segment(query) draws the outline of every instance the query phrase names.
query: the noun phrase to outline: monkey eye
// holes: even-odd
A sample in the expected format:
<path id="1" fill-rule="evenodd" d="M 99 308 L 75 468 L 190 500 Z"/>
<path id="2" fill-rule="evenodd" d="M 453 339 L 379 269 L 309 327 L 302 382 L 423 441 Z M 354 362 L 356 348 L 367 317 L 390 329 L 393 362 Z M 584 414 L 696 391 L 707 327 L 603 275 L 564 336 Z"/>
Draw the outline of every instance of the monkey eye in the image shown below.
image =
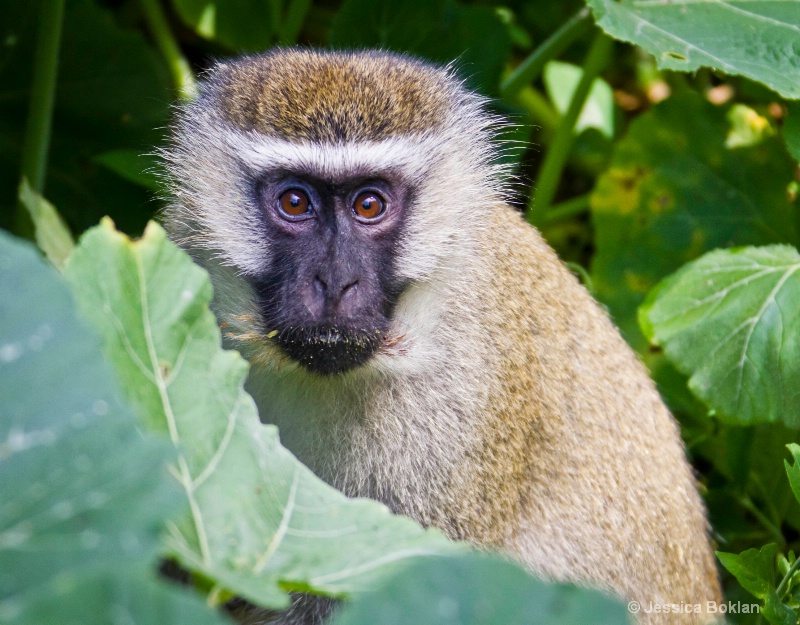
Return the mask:
<path id="1" fill-rule="evenodd" d="M 353 203 L 352 209 L 357 218 L 363 221 L 373 221 L 382 215 L 385 210 L 385 203 L 382 197 L 374 191 L 363 191 L 357 195 Z"/>
<path id="2" fill-rule="evenodd" d="M 313 210 L 313 207 L 308 196 L 303 190 L 297 189 L 289 189 L 281 194 L 278 201 L 278 205 L 279 211 L 283 217 L 293 220 L 310 216 Z"/>

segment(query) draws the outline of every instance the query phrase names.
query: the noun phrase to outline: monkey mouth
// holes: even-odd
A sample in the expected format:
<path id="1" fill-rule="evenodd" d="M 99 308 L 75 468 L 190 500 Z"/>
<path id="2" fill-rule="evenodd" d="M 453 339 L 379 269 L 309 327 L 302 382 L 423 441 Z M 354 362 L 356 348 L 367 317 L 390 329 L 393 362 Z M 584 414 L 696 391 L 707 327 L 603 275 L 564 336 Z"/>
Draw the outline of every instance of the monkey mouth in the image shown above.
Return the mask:
<path id="1" fill-rule="evenodd" d="M 326 324 L 314 326 L 286 328 L 273 338 L 285 353 L 309 371 L 322 375 L 331 375 L 340 374 L 365 364 L 380 347 L 382 334 L 378 328 L 370 330 L 362 329 L 356 330 L 348 328 Z"/>

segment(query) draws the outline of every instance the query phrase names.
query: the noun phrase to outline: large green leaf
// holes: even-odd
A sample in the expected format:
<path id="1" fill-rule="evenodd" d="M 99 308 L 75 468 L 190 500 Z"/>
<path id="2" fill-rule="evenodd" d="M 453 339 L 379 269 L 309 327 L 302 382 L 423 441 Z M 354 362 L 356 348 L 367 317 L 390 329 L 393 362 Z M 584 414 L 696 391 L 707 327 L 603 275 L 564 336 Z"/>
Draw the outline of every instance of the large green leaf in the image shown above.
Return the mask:
<path id="1" fill-rule="evenodd" d="M 24 605 L 24 612 L 16 613 L 19 604 L 0 604 L 0 621 L 5 625 L 106 625 L 120 623 L 127 625 L 233 625 L 233 621 L 211 609 L 197 593 L 158 578 L 152 561 L 146 567 L 130 563 L 121 558 L 96 571 L 87 571 L 79 577 L 69 574 L 57 576 L 50 591 L 36 597 L 35 601 Z"/>
<path id="2" fill-rule="evenodd" d="M 477 554 L 467 554 L 453 557 L 418 559 L 383 583 L 377 591 L 358 599 L 342 610 L 331 625 L 584 625 L 622 625 L 630 622 L 625 608 L 622 604 L 594 591 L 563 585 L 548 584 L 534 579 L 517 566 L 499 559 Z"/>
<path id="3" fill-rule="evenodd" d="M 693 392 L 722 416 L 743 423 L 780 421 L 792 427 L 800 427 L 800 271 L 800 254 L 791 246 L 775 246 L 713 251 L 683 268 L 653 291 L 641 309 L 642 327 L 652 341 L 663 346 L 668 358 L 690 377 L 689 384 Z"/>
<path id="4" fill-rule="evenodd" d="M 591 266 L 596 295 L 607 304 L 626 337 L 638 350 L 645 351 L 648 346 L 637 327 L 636 310 L 648 291 L 661 279 L 689 261 L 714 248 L 736 245 L 755 245 L 796 242 L 795 207 L 787 197 L 786 188 L 793 178 L 795 165 L 777 137 L 768 138 L 756 146 L 728 149 L 725 144 L 730 125 L 724 108 L 713 106 L 695 94 L 689 93 L 670 98 L 633 122 L 626 136 L 615 145 L 610 167 L 598 180 L 591 197 L 592 215 L 596 233 L 596 253 Z"/>
<path id="5" fill-rule="evenodd" d="M 179 509 L 178 491 L 170 481 L 164 466 L 173 453 L 162 442 L 138 432 L 132 412 L 119 402 L 113 373 L 103 359 L 98 337 L 79 319 L 66 284 L 29 244 L 19 242 L 0 232 L 0 490 L 0 622 L 10 624 L 106 625 L 128 615 L 126 622 L 139 625 L 223 623 L 222 619 L 207 609 L 199 599 L 156 579 L 155 563 L 165 517 Z"/>
<path id="6" fill-rule="evenodd" d="M 599 25 L 613 37 L 639 45 L 654 55 L 660 68 L 692 72 L 704 65 L 734 75 L 742 75 L 765 84 L 787 98 L 800 98 L 800 56 L 798 48 L 800 33 L 800 0 L 715 0 L 711 1 L 693 0 L 664 1 L 654 0 L 587 0 Z"/>
<path id="7" fill-rule="evenodd" d="M 341 595 L 371 586 L 378 577 L 409 557 L 464 549 L 435 531 L 426 531 L 408 519 L 391 515 L 385 506 L 366 500 L 350 500 L 318 479 L 279 444 L 276 427 L 260 424 L 254 402 L 242 389 L 248 366 L 237 352 L 221 350 L 220 331 L 208 307 L 212 289 L 206 273 L 192 263 L 188 256 L 167 240 L 162 228 L 151 223 L 141 241 L 131 242 L 107 222 L 85 235 L 66 267 L 82 311 L 102 335 L 106 353 L 116 369 L 126 394 L 135 404 L 148 428 L 168 433 L 179 453 L 173 471 L 189 502 L 192 513 L 170 524 L 169 546 L 185 565 L 211 578 L 221 586 L 265 606 L 280 607 L 286 604 L 285 589 L 304 589 Z"/>

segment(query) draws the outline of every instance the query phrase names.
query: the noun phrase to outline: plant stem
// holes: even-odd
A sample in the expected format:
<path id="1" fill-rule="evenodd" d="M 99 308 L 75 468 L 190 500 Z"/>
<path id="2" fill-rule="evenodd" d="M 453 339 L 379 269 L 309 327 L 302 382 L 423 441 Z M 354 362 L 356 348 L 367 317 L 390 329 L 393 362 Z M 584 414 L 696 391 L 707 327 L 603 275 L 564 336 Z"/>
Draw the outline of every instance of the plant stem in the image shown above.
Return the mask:
<path id="1" fill-rule="evenodd" d="M 292 45 L 296 42 L 311 5 L 311 0 L 289 0 L 285 18 L 278 34 L 278 43 L 281 45 Z"/>
<path id="2" fill-rule="evenodd" d="M 562 119 L 540 169 L 535 193 L 531 198 L 527 213 L 528 220 L 535 225 L 541 223 L 554 197 L 574 139 L 574 127 L 586 101 L 594 80 L 605 66 L 609 58 L 612 42 L 603 32 L 597 32 L 583 66 L 582 76 L 573 94 L 568 108 Z"/>
<path id="3" fill-rule="evenodd" d="M 593 281 L 590 274 L 583 266 L 578 263 L 565 261 L 565 266 L 578 276 L 581 282 L 590 293 L 594 293 Z"/>
<path id="4" fill-rule="evenodd" d="M 514 99 L 514 103 L 524 109 L 530 116 L 533 123 L 540 124 L 544 133 L 542 141 L 548 142 L 559 125 L 560 119 L 560 115 L 550 103 L 544 95 L 531 86 L 527 86 L 520 91 Z"/>
<path id="5" fill-rule="evenodd" d="M 754 516 L 773 538 L 781 545 L 786 545 L 786 540 L 780 529 L 766 517 L 746 494 L 738 498 L 740 505 Z"/>
<path id="6" fill-rule="evenodd" d="M 789 583 L 794 574 L 800 567 L 800 558 L 797 558 L 781 581 L 777 588 L 776 592 L 779 598 L 782 599 L 784 594 L 786 591 Z"/>
<path id="7" fill-rule="evenodd" d="M 159 0 L 140 0 L 142 9 L 144 13 L 153 38 L 159 50 L 166 62 L 172 77 L 173 85 L 180 97 L 191 98 L 197 94 L 197 85 L 193 73 L 187 60 L 183 55 L 177 42 L 170 28 L 165 14 Z"/>
<path id="8" fill-rule="evenodd" d="M 587 211 L 589 207 L 590 193 L 575 197 L 553 206 L 542 219 L 542 224 L 549 224 L 561 220 L 567 219 L 583 213 Z"/>
<path id="9" fill-rule="evenodd" d="M 65 0 L 42 0 L 38 16 L 39 22 L 34 60 L 32 84 L 22 154 L 21 175 L 38 194 L 43 192 L 47 168 L 57 76 L 59 51 Z M 29 238 L 33 237 L 33 225 L 26 209 L 18 202 L 15 213 L 13 229 L 15 233 Z"/>
<path id="10" fill-rule="evenodd" d="M 589 8 L 584 7 L 531 53 L 501 84 L 500 90 L 501 96 L 505 99 L 513 98 L 518 92 L 537 78 L 548 61 L 556 57 L 587 30 L 591 24 Z"/>

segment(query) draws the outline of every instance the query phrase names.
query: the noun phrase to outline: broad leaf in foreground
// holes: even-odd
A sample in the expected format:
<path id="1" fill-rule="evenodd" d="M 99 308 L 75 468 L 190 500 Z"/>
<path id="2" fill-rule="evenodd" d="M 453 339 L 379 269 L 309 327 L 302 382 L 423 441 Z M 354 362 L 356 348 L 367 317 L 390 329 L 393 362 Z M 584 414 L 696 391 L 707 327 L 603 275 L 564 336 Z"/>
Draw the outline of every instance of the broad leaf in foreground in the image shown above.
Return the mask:
<path id="1" fill-rule="evenodd" d="M 101 625 L 124 622 L 133 625 L 207 625 L 225 622 L 191 593 L 158 580 L 155 566 L 164 519 L 179 508 L 178 489 L 171 483 L 163 465 L 173 454 L 166 444 L 137 430 L 133 413 L 118 401 L 116 380 L 103 358 L 98 338 L 79 320 L 66 283 L 29 244 L 17 241 L 0 231 L 0 488 L 0 623 L 9 624 Z"/>
<path id="2" fill-rule="evenodd" d="M 629 623 L 626 609 L 622 604 L 595 591 L 563 585 L 549 584 L 536 580 L 513 563 L 474 553 L 448 557 L 418 559 L 383 583 L 377 591 L 359 598 L 342 610 L 331 625 L 500 625 L 621 625 Z"/>
<path id="3" fill-rule="evenodd" d="M 797 43 L 800 32 L 800 0 L 751 0 L 699 1 L 686 0 L 672 1 L 647 0 L 586 0 L 594 13 L 597 22 L 610 36 L 641 46 L 654 55 L 660 68 L 689 72 L 705 66 L 734 75 L 741 75 L 765 84 L 787 98 L 800 98 L 800 60 Z"/>
<path id="4" fill-rule="evenodd" d="M 693 392 L 722 416 L 741 423 L 781 421 L 792 427 L 800 426 L 800 254 L 790 246 L 775 245 L 764 247 L 714 251 L 689 264 L 660 284 L 650 295 L 640 311 L 641 327 L 653 342 L 663 346 L 668 358 L 690 377 L 689 384 Z"/>
<path id="5" fill-rule="evenodd" d="M 287 605 L 286 590 L 306 590 L 342 595 L 368 587 L 407 558 L 465 549 L 436 532 L 424 530 L 408 519 L 391 515 L 386 507 L 368 500 L 350 500 L 321 481 L 279 444 L 276 427 L 260 424 L 255 404 L 242 388 L 249 367 L 237 352 L 222 350 L 219 328 L 208 306 L 212 290 L 207 274 L 166 238 L 164 231 L 151 222 L 141 241 L 131 242 L 107 221 L 84 236 L 66 268 L 83 312 L 102 335 L 105 349 L 129 398 L 134 402 L 148 427 L 168 434 L 179 453 L 173 471 L 189 502 L 192 513 L 170 524 L 169 547 L 187 566 L 214 580 L 218 585 L 268 608 Z"/>

